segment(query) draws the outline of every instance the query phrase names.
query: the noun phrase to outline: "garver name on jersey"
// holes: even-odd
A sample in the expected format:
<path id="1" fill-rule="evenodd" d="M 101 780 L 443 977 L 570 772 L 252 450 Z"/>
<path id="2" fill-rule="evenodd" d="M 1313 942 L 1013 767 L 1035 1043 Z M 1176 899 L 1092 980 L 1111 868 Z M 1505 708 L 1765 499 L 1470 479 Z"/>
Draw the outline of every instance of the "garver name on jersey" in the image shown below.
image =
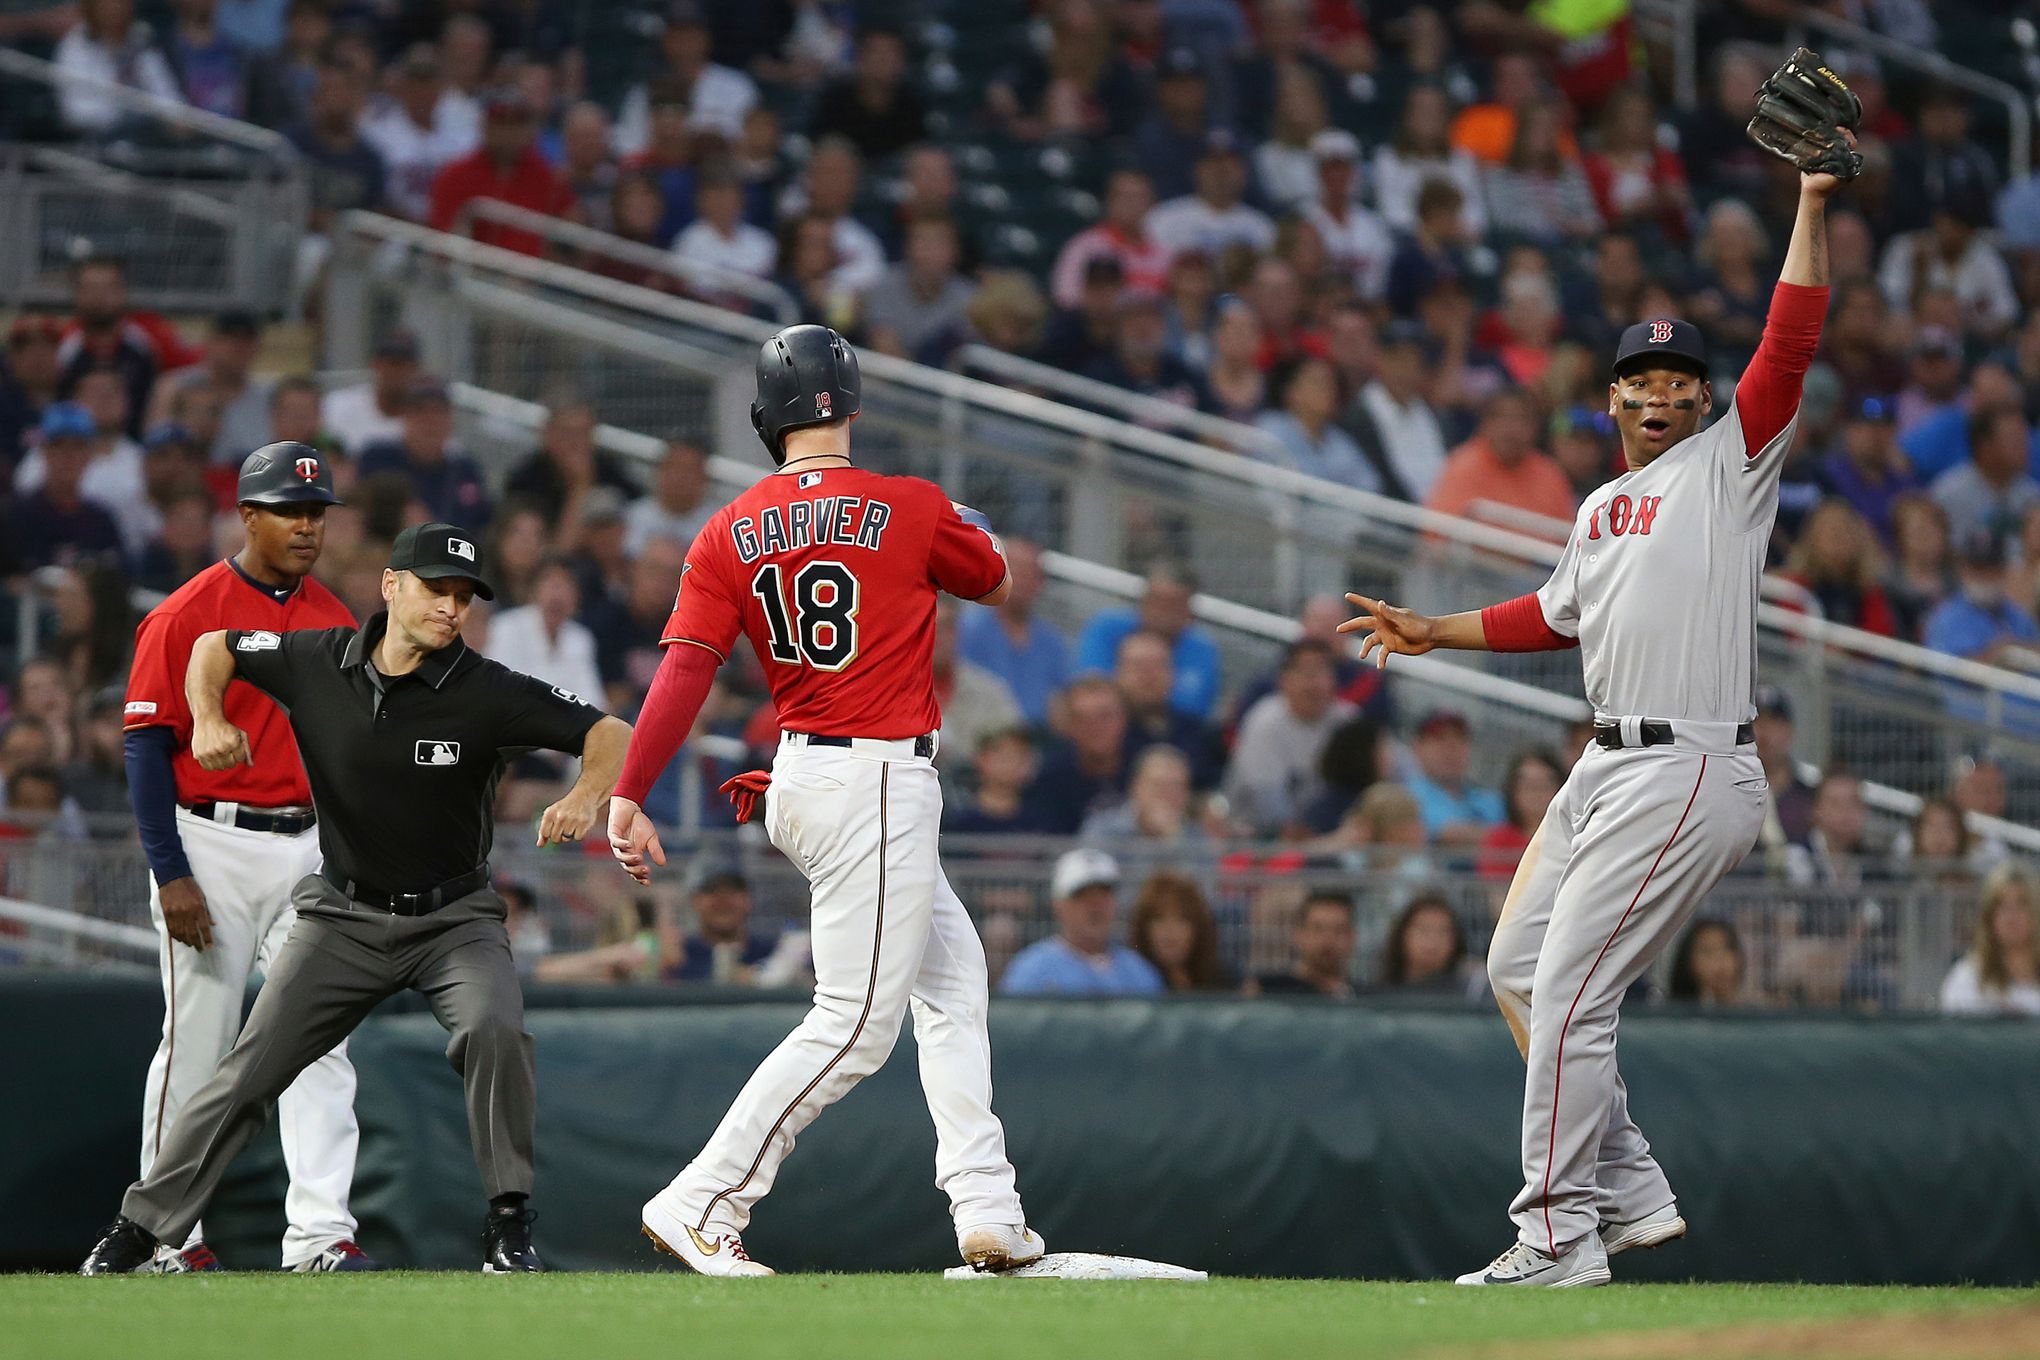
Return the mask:
<path id="1" fill-rule="evenodd" d="M 793 500 L 784 507 L 768 506 L 759 513 L 756 524 L 749 515 L 734 519 L 728 527 L 738 556 L 747 566 L 763 556 L 833 544 L 877 550 L 893 511 L 886 502 L 854 496 L 831 496 L 807 500 Z"/>

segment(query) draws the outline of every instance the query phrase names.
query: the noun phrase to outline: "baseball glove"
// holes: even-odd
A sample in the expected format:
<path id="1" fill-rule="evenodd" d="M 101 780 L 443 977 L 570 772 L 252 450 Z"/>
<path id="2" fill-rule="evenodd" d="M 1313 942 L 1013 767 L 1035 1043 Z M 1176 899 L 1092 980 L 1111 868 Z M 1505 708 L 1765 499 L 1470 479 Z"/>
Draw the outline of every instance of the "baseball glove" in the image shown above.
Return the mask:
<path id="1" fill-rule="evenodd" d="M 1826 173 L 1850 181 L 1860 173 L 1864 160 L 1843 134 L 1843 129 L 1854 130 L 1863 115 L 1860 100 L 1839 77 L 1826 67 L 1819 55 L 1801 46 L 1758 90 L 1756 111 L 1746 130 L 1758 145 L 1797 166 L 1804 174 Z"/>

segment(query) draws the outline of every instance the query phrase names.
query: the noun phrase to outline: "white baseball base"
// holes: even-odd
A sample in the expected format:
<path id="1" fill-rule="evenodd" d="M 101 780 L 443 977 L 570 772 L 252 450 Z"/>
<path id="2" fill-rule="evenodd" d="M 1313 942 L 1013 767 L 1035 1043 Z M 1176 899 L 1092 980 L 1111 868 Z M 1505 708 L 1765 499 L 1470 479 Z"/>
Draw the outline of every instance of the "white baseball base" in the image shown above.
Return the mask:
<path id="1" fill-rule="evenodd" d="M 950 1280 L 1046 1279 L 1085 1280 L 1151 1280 L 1204 1281 L 1209 1279 L 1207 1272 L 1136 1258 L 1077 1252 L 1048 1253 L 1034 1262 L 1002 1272 L 980 1272 L 966 1265 L 945 1270 L 944 1277 Z"/>

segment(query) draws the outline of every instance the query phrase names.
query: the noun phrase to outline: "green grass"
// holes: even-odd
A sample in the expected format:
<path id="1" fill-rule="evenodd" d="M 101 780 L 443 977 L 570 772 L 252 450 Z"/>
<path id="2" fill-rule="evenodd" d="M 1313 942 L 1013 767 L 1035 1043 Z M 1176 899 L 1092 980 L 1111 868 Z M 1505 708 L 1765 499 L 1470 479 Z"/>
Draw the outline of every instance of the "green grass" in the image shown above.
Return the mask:
<path id="1" fill-rule="evenodd" d="M 1456 1289 L 1444 1284 L 1226 1280 L 1203 1283 L 948 1282 L 933 1276 L 794 1276 L 762 1281 L 712 1281 L 684 1274 L 567 1274 L 511 1279 L 447 1273 L 393 1272 L 377 1276 L 298 1277 L 259 1273 L 87 1280 L 67 1277 L 0 1277 L 0 1357 L 46 1360 L 224 1360 L 274 1356 L 281 1360 L 511 1360 L 525 1356 L 588 1360 L 641 1356 L 693 1360 L 1070 1360 L 1087 1356 L 1306 1360 L 1451 1352 L 1484 1343 L 1550 1341 L 1605 1333 L 1775 1323 L 1853 1315 L 1970 1311 L 2033 1298 L 2029 1291 L 1709 1285 L 1631 1285 L 1554 1293 Z"/>

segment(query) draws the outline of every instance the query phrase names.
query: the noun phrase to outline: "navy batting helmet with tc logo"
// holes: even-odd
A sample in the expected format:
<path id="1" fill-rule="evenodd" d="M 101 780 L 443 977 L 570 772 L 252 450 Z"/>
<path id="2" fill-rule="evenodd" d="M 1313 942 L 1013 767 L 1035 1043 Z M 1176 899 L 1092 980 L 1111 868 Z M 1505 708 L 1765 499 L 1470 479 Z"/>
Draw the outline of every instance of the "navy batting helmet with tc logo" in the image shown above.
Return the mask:
<path id="1" fill-rule="evenodd" d="M 269 444 L 250 454 L 241 466 L 236 495 L 237 503 L 273 506 L 296 504 L 342 504 L 334 489 L 333 475 L 325 454 L 313 446 L 292 440 Z"/>
<path id="2" fill-rule="evenodd" d="M 750 408 L 753 425 L 776 464 L 784 459 L 783 439 L 787 431 L 855 416 L 860 408 L 861 377 L 855 351 L 837 332 L 821 325 L 803 324 L 782 329 L 762 345 L 756 368 L 757 398 Z"/>

